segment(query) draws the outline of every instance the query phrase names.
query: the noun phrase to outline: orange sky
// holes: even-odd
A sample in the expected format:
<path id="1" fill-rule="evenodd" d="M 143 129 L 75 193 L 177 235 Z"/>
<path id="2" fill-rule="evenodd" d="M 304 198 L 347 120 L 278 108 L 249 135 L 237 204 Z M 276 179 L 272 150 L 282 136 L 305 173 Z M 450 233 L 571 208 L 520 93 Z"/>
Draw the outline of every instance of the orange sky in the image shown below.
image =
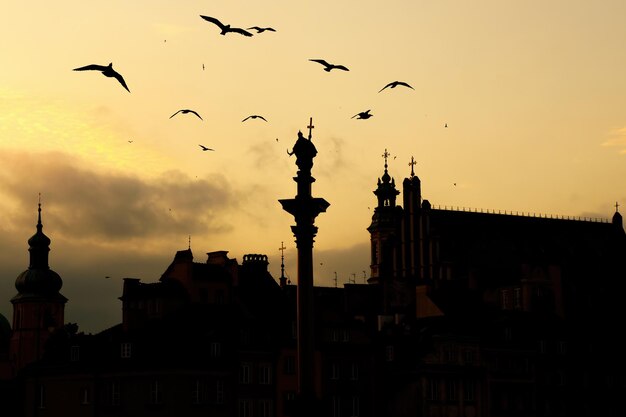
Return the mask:
<path id="1" fill-rule="evenodd" d="M 70 298 L 65 318 L 92 332 L 121 321 L 121 277 L 156 281 L 178 250 L 187 248 L 189 235 L 196 261 L 203 262 L 207 251 L 224 250 L 240 261 L 245 253 L 267 253 L 273 276 L 280 276 L 280 244 L 284 241 L 287 273 L 295 279 L 295 246 L 291 232 L 292 217 L 282 210 L 278 200 L 295 196 L 295 159 L 286 153 L 313 116 L 313 140 L 319 152 L 313 168 L 313 194 L 332 204 L 318 219 L 315 258 L 316 284 L 332 285 L 335 271 L 340 284 L 369 272 L 369 224 L 376 199 L 372 193 L 383 168 L 382 152 L 390 151 L 389 170 L 398 185 L 411 172 L 408 163 L 413 155 L 425 198 L 437 205 L 610 218 L 616 201 L 626 205 L 626 30 L 624 1 L 473 1 L 341 1 L 183 2 L 137 0 L 97 3 L 76 1 L 4 4 L 0 22 L 1 55 L 0 78 L 0 217 L 1 312 L 10 317 L 14 280 L 28 265 L 27 240 L 35 231 L 38 192 L 42 192 L 44 231 L 52 240 L 50 266 L 64 278 L 63 294 Z M 271 26 L 277 30 L 248 36 L 225 35 L 199 15 L 209 15 L 238 27 Z M 73 67 L 110 63 L 125 77 L 130 94 L 114 80 L 93 72 L 75 72 Z M 313 57 L 344 65 L 351 70 L 326 73 Z M 414 87 L 378 90 L 395 79 Z M 189 114 L 170 115 L 183 108 L 195 109 L 204 120 Z M 366 121 L 351 117 L 369 108 L 374 116 Z M 269 122 L 258 120 L 241 121 L 250 114 L 262 114 Z M 202 153 L 199 143 L 216 151 Z"/>

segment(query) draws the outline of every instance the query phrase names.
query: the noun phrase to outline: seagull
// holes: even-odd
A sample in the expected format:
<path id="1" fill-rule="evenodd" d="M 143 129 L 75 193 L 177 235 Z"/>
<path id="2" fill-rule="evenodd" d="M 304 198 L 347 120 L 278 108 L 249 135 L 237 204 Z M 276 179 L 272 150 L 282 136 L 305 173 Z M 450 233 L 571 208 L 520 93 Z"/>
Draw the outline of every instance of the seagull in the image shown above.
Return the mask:
<path id="1" fill-rule="evenodd" d="M 249 30 L 253 29 L 257 31 L 257 34 L 266 31 L 276 32 L 275 28 L 267 27 L 262 28 L 257 26 L 254 26 L 246 29 Z"/>
<path id="2" fill-rule="evenodd" d="M 171 117 L 170 115 L 170 119 L 176 115 L 176 114 L 181 113 L 185 114 L 188 113 L 192 113 L 202 120 L 203 120 L 201 116 L 196 112 L 192 110 L 188 109 L 182 109 L 175 112 Z"/>
<path id="3" fill-rule="evenodd" d="M 326 61 L 322 59 L 309 59 L 309 61 L 316 62 L 321 64 L 325 67 L 324 70 L 328 72 L 329 72 L 333 69 L 338 69 L 346 71 L 349 71 L 349 69 L 343 65 L 339 65 L 331 64 Z"/>
<path id="4" fill-rule="evenodd" d="M 267 121 L 263 116 L 257 115 L 250 115 L 242 120 L 242 122 L 244 122 L 249 119 L 251 118 L 254 119 L 258 118 L 263 120 L 267 122 Z"/>
<path id="5" fill-rule="evenodd" d="M 390 88 L 394 88 L 399 85 L 404 86 L 413 89 L 415 89 L 407 83 L 406 82 L 398 81 L 394 81 L 389 83 L 378 92 L 380 92 L 389 87 Z"/>
<path id="6" fill-rule="evenodd" d="M 214 151 L 214 149 L 209 148 L 201 144 L 198 145 L 202 148 L 202 151 Z"/>
<path id="7" fill-rule="evenodd" d="M 446 122 L 444 126 L 446 129 L 448 126 Z"/>
<path id="8" fill-rule="evenodd" d="M 229 24 L 225 25 L 215 18 L 208 16 L 200 15 L 200 17 L 207 21 L 211 22 L 218 26 L 221 30 L 220 34 L 225 35 L 230 32 L 238 33 L 248 37 L 253 36 L 253 34 L 243 29 L 239 28 L 234 28 Z"/>
<path id="9" fill-rule="evenodd" d="M 128 143 L 133 143 L 133 140 L 128 140 Z"/>
<path id="10" fill-rule="evenodd" d="M 118 80 L 123 87 L 129 92 L 130 92 L 121 74 L 120 74 L 114 70 L 111 63 L 109 63 L 108 66 L 105 66 L 94 64 L 89 65 L 73 69 L 74 71 L 95 70 L 99 71 L 107 77 L 112 77 Z"/>
<path id="11" fill-rule="evenodd" d="M 373 116 L 373 114 L 369 114 L 371 110 L 366 110 L 368 111 L 361 112 L 351 117 L 353 118 L 357 117 L 357 119 L 367 119 Z"/>

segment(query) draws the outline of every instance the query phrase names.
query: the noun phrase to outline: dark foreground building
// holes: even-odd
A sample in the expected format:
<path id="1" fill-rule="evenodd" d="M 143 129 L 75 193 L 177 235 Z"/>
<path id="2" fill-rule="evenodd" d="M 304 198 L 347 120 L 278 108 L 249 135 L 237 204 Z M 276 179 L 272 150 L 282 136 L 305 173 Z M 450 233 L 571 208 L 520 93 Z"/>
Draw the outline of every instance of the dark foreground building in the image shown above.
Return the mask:
<path id="1" fill-rule="evenodd" d="M 371 237 L 371 273 L 367 284 L 347 284 L 342 288 L 315 287 L 315 385 L 321 416 L 338 417 L 430 416 L 435 417 L 558 416 L 626 416 L 626 368 L 621 331 L 625 315 L 621 305 L 626 279 L 626 237 L 619 212 L 606 222 L 441 209 L 422 199 L 420 179 L 413 173 L 402 182 L 402 206 L 395 202 L 400 193 L 386 167 L 374 192 L 378 200 L 368 231 Z M 268 273 L 266 255 L 246 254 L 240 264 L 225 251 L 210 252 L 202 262 L 196 262 L 190 248 L 178 252 L 158 281 L 147 283 L 129 277 L 123 281 L 121 324 L 93 335 L 80 333 L 76 325 L 63 322 L 64 297 L 60 293 L 62 279 L 47 267 L 48 238 L 43 235 L 40 216 L 36 234 L 29 241 L 32 265 L 17 278 L 12 327 L 0 320 L 1 416 L 201 416 L 277 417 L 298 415 L 296 365 L 296 288 L 282 276 L 277 281 Z"/>

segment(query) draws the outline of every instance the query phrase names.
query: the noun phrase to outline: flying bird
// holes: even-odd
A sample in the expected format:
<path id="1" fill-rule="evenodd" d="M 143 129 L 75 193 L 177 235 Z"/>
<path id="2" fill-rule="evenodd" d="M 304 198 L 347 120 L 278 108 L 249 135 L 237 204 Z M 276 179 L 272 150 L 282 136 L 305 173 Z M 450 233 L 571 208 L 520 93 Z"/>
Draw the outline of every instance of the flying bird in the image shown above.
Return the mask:
<path id="1" fill-rule="evenodd" d="M 201 147 L 202 151 L 214 151 L 214 149 L 209 148 L 201 144 L 198 145 Z"/>
<path id="2" fill-rule="evenodd" d="M 389 83 L 380 90 L 378 91 L 380 92 L 389 87 L 390 88 L 394 88 L 397 86 L 404 86 L 413 89 L 415 89 L 407 83 L 406 82 L 398 81 L 394 81 Z"/>
<path id="3" fill-rule="evenodd" d="M 352 118 L 363 119 L 367 119 L 373 116 L 374 115 L 369 112 L 372 110 L 369 110 L 362 112 L 355 114 L 357 115 L 352 116 Z"/>
<path id="4" fill-rule="evenodd" d="M 248 37 L 253 36 L 253 34 L 241 28 L 231 27 L 231 24 L 224 24 L 217 19 L 213 17 L 208 16 L 200 15 L 201 18 L 218 26 L 221 30 L 220 34 L 225 35 L 230 32 L 238 33 Z"/>
<path id="5" fill-rule="evenodd" d="M 244 122 L 249 119 L 251 118 L 254 119 L 258 118 L 263 120 L 267 122 L 267 121 L 263 116 L 257 115 L 250 115 L 242 120 L 242 122 Z"/>
<path id="6" fill-rule="evenodd" d="M 329 72 L 334 69 L 338 69 L 346 71 L 349 71 L 349 69 L 343 65 L 339 65 L 331 64 L 326 61 L 322 59 L 309 59 L 309 61 L 316 62 L 321 64 L 325 67 L 324 70 L 328 72 Z"/>
<path id="7" fill-rule="evenodd" d="M 446 129 L 448 126 L 446 122 L 444 126 Z"/>
<path id="8" fill-rule="evenodd" d="M 246 29 L 249 30 L 253 29 L 257 31 L 257 34 L 266 31 L 276 32 L 277 31 L 273 28 L 269 27 L 262 27 L 254 26 Z"/>
<path id="9" fill-rule="evenodd" d="M 170 115 L 170 119 L 176 115 L 176 114 L 181 113 L 185 114 L 187 113 L 191 113 L 195 115 L 202 120 L 203 120 L 201 116 L 196 112 L 192 110 L 188 109 L 182 109 L 175 112 L 171 117 Z"/>
<path id="10" fill-rule="evenodd" d="M 128 88 L 126 83 L 121 74 L 120 74 L 114 70 L 111 63 L 109 63 L 108 66 L 105 66 L 94 64 L 89 65 L 73 69 L 75 71 L 95 70 L 100 72 L 107 77 L 112 77 L 118 80 L 121 85 L 129 92 L 130 92 L 129 88 Z"/>

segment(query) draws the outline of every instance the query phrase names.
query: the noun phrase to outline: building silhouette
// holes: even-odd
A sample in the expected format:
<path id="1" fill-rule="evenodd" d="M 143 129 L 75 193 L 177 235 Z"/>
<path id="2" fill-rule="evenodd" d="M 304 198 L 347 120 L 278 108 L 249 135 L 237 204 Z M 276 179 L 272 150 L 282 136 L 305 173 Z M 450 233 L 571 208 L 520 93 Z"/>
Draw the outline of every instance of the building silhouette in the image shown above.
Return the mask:
<path id="1" fill-rule="evenodd" d="M 425 416 L 624 416 L 626 380 L 622 334 L 624 314 L 621 304 L 626 278 L 626 236 L 618 208 L 609 222 L 435 208 L 421 196 L 421 182 L 412 169 L 399 191 L 386 165 L 374 191 L 377 202 L 368 230 L 371 242 L 371 269 L 367 284 L 346 283 L 342 288 L 314 287 L 314 388 L 320 401 L 320 415 L 332 417 Z M 29 240 L 30 268 L 17 277 L 12 326 L 0 317 L 0 407 L 2 416 L 201 416 L 280 417 L 301 415 L 297 402 L 296 285 L 270 276 L 266 254 L 244 254 L 241 264 L 225 251 L 210 252 L 198 262 L 190 248 L 178 251 L 167 269 L 153 283 L 126 277 L 122 290 L 122 323 L 95 334 L 83 334 L 75 323 L 64 323 L 60 276 L 48 268 L 47 257 L 50 240 L 43 234 L 40 207 L 36 234 Z"/>

